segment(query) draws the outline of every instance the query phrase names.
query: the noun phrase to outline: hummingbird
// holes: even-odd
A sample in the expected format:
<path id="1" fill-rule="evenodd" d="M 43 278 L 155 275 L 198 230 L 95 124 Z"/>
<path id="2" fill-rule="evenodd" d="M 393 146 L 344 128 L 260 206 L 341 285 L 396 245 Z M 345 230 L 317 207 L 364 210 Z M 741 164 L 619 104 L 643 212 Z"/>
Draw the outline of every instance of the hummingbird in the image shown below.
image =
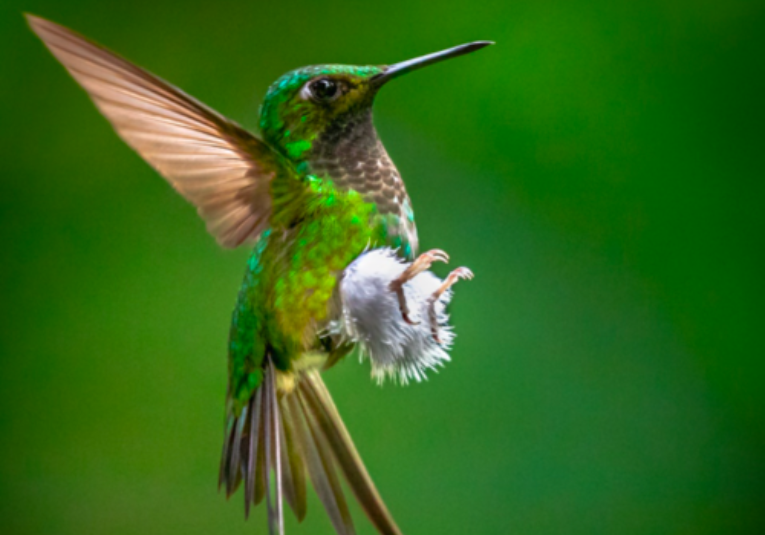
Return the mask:
<path id="1" fill-rule="evenodd" d="M 226 249 L 254 243 L 233 313 L 228 346 L 228 382 L 219 484 L 229 498 L 240 486 L 244 486 L 245 515 L 266 497 L 270 533 L 283 533 L 283 501 L 288 503 L 300 522 L 305 517 L 307 474 L 337 533 L 355 533 L 338 475 L 343 477 L 376 530 L 385 535 L 401 534 L 368 473 L 320 376 L 359 345 L 368 354 L 375 378 L 421 379 L 428 370 L 448 359 L 446 351 L 453 335 L 444 312 L 454 281 L 473 276 L 467 268 L 458 268 L 442 281 L 428 271 L 433 262 L 449 260 L 441 249 L 417 255 L 418 241 L 411 201 L 399 173 L 378 136 L 371 117 L 375 95 L 387 82 L 416 69 L 481 49 L 492 42 L 477 41 L 391 65 L 316 65 L 289 71 L 270 86 L 260 109 L 259 137 L 174 86 L 69 29 L 45 19 L 27 14 L 28 24 L 88 95 L 121 137 L 198 210 L 209 231 Z"/>

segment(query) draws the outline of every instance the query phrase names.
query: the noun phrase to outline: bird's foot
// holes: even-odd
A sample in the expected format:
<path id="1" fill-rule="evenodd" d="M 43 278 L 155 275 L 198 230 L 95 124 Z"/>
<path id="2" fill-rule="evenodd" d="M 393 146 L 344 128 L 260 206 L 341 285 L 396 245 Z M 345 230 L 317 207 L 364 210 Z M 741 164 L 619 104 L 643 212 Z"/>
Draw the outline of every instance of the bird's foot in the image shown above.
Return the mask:
<path id="1" fill-rule="evenodd" d="M 437 249 L 433 249 L 422 254 L 410 265 L 403 271 L 399 277 L 393 280 L 390 284 L 390 290 L 396 293 L 398 299 L 400 311 L 405 322 L 411 325 L 418 324 L 409 318 L 409 312 L 403 288 L 404 284 L 411 280 L 419 274 L 429 269 L 433 262 L 438 261 L 448 263 L 449 257 L 444 251 Z M 439 287 L 440 294 L 453 284 L 453 282 L 441 290 Z"/>
<path id="2" fill-rule="evenodd" d="M 460 279 L 469 280 L 473 279 L 474 275 L 472 271 L 466 267 L 460 267 L 453 270 L 446 278 L 435 292 L 430 296 L 428 304 L 428 313 L 432 336 L 436 343 L 440 344 L 438 316 L 435 307 L 436 303 L 443 293 Z"/>

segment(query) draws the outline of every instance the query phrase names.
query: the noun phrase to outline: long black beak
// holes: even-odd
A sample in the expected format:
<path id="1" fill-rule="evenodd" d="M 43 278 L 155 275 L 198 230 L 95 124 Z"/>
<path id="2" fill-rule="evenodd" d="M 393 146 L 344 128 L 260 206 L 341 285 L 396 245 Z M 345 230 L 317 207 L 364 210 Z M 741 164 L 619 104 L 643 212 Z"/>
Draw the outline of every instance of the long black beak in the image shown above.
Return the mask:
<path id="1" fill-rule="evenodd" d="M 385 67 L 383 72 L 375 76 L 371 79 L 372 83 L 378 87 L 392 79 L 401 75 L 438 62 L 473 52 L 495 43 L 491 41 L 476 41 L 419 57 L 398 63 Z"/>

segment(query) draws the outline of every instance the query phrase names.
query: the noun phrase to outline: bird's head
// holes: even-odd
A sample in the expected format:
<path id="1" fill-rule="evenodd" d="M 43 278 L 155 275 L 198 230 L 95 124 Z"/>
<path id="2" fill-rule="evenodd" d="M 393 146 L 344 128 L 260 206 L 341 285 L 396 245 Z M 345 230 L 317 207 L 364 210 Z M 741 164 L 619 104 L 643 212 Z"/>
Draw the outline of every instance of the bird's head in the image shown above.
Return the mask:
<path id="1" fill-rule="evenodd" d="M 271 85 L 264 100 L 260 115 L 260 127 L 266 140 L 294 161 L 304 160 L 318 138 L 334 133 L 340 136 L 347 126 L 358 124 L 358 117 L 369 115 L 377 91 L 389 80 L 427 65 L 474 51 L 493 43 L 486 41 L 478 41 L 388 66 L 319 65 L 306 67 L 288 72 Z"/>

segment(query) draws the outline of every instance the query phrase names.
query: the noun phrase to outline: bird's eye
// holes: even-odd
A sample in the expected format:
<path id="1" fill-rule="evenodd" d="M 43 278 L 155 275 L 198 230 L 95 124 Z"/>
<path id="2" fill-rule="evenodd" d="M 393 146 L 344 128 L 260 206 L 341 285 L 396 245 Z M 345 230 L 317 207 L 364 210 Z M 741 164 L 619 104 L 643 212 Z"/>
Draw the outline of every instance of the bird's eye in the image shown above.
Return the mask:
<path id="1" fill-rule="evenodd" d="M 331 101 L 338 97 L 340 93 L 340 89 L 338 84 L 336 81 L 326 78 L 322 78 L 310 83 L 310 91 L 315 100 L 322 101 Z"/>

